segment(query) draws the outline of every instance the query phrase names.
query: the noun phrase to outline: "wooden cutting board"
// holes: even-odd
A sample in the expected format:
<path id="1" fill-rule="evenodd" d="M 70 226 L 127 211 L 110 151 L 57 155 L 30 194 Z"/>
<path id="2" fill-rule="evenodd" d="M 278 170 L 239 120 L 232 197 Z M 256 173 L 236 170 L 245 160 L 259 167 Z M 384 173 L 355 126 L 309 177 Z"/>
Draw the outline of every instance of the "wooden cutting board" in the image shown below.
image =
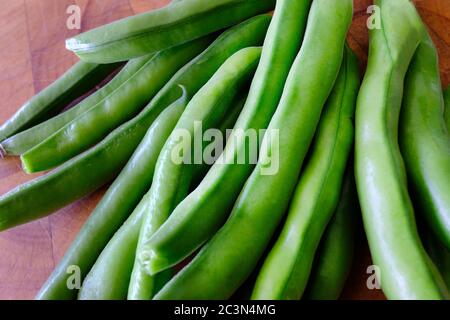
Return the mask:
<path id="1" fill-rule="evenodd" d="M 0 30 L 0 113 L 0 124 L 6 120 L 28 99 L 47 86 L 78 60 L 73 54 L 65 50 L 64 40 L 75 34 L 124 17 L 160 7 L 166 4 L 170 0 L 69 0 L 0 0 L 1 5 L 0 18 L 2 26 Z M 0 299 L 32 299 L 58 262 L 84 222 L 104 193 L 103 189 L 45 218 L 0 234 Z M 450 0 L 417 0 L 417 6 L 432 35 L 439 50 L 443 85 L 450 83 Z M 368 290 L 366 284 L 368 276 L 366 269 L 371 264 L 365 238 L 361 231 L 354 268 L 343 295 L 344 299 L 384 299 L 381 290 Z M 367 59 L 368 42 L 366 24 L 367 15 L 366 10 L 371 0 L 355 0 L 355 11 L 354 22 L 349 37 L 349 43 L 359 56 L 364 65 Z M 39 175 L 26 175 L 22 172 L 19 160 L 15 158 L 0 159 L 0 195 L 20 184 Z M 82 9 L 82 19 L 81 30 L 68 30 L 66 26 L 67 8 L 74 3 Z"/>

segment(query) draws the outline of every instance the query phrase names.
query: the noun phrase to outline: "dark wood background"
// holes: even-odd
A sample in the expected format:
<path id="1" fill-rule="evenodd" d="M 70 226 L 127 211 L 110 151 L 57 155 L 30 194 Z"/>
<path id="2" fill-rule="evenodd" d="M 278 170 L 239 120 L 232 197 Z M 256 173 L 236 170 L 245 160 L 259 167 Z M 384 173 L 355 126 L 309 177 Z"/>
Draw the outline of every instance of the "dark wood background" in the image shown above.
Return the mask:
<path id="1" fill-rule="evenodd" d="M 0 84 L 0 124 L 7 119 L 28 99 L 47 86 L 78 60 L 76 56 L 65 50 L 64 40 L 75 34 L 121 18 L 163 6 L 169 0 L 0 0 Z M 45 218 L 0 234 L 0 299 L 32 299 L 60 259 L 86 219 L 104 193 L 103 189 Z M 417 0 L 416 4 L 431 33 L 439 51 L 443 85 L 450 83 L 450 0 Z M 384 299 L 380 290 L 367 290 L 366 283 L 367 277 L 366 268 L 371 264 L 366 242 L 362 233 L 358 242 L 357 257 L 351 276 L 343 295 L 343 299 Z M 367 59 L 368 40 L 366 26 L 367 6 L 371 4 L 371 0 L 355 0 L 355 10 L 354 23 L 348 38 L 351 46 L 357 53 L 364 64 Z M 15 158 L 0 159 L 0 194 L 5 193 L 21 183 L 37 177 L 26 175 L 22 172 L 19 160 Z M 82 9 L 82 30 L 68 30 L 66 26 L 67 17 L 66 8 L 74 3 Z"/>

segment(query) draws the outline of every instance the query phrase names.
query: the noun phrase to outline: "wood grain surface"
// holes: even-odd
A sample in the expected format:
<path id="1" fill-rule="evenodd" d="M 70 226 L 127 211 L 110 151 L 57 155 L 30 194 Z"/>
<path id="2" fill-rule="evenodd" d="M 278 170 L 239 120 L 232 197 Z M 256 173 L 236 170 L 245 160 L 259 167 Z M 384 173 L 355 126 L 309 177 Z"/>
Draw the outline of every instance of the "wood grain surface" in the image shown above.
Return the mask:
<path id="1" fill-rule="evenodd" d="M 0 124 L 8 119 L 24 102 L 55 80 L 77 61 L 76 57 L 65 49 L 64 40 L 73 35 L 115 20 L 124 17 L 160 7 L 169 2 L 168 0 L 0 0 L 0 58 Z M 12 230 L 0 233 L 0 299 L 32 299 L 58 262 L 84 222 L 104 193 L 104 188 L 48 217 Z M 417 0 L 416 4 L 439 50 L 442 79 L 444 86 L 450 82 L 450 0 Z M 364 234 L 361 230 L 358 242 L 357 256 L 352 273 L 342 298 L 347 299 L 384 299 L 380 290 L 369 290 L 366 285 L 367 277 L 366 269 L 371 263 Z M 366 27 L 367 7 L 371 4 L 371 0 L 355 0 L 355 12 L 354 21 L 348 40 L 361 59 L 363 67 L 367 59 L 368 40 Z M 24 175 L 17 158 L 0 159 L 0 195 L 20 184 L 39 175 Z M 74 4 L 80 6 L 82 13 L 82 23 L 81 30 L 68 30 L 66 23 L 68 16 L 65 9 Z"/>

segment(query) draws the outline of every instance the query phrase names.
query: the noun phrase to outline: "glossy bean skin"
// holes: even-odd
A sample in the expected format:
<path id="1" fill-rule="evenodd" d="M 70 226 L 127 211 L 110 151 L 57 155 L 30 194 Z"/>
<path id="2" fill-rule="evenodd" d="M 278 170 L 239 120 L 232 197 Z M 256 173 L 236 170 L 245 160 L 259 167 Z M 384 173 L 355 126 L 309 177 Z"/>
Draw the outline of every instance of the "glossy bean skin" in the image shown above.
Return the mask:
<path id="1" fill-rule="evenodd" d="M 142 218 L 146 212 L 150 194 L 146 194 L 141 200 L 136 208 L 126 221 L 114 235 L 105 247 L 87 276 L 83 284 L 83 288 L 79 294 L 79 299 L 85 299 L 94 298 L 100 300 L 115 300 L 127 298 L 128 287 L 135 258 L 135 254 L 142 220 Z M 245 100 L 237 103 L 232 112 L 227 116 L 220 129 L 224 134 L 227 129 L 233 128 L 237 115 L 241 109 Z M 155 276 L 153 280 L 154 286 L 154 290 L 157 291 L 168 281 L 172 275 L 172 270 L 167 270 Z M 200 165 L 195 167 L 193 175 L 193 181 L 201 180 L 207 167 L 206 165 Z M 141 149 L 140 156 L 141 161 L 148 161 L 147 157 L 142 153 L 151 146 L 147 144 L 145 138 L 137 150 Z"/>
<path id="2" fill-rule="evenodd" d="M 0 128 L 0 142 L 16 134 L 50 118 L 65 108 L 74 100 L 82 96 L 97 85 L 119 66 L 119 64 L 93 64 L 80 61 L 73 66 L 58 79 L 27 102 L 5 123 Z"/>
<path id="3" fill-rule="evenodd" d="M 195 39 L 236 24 L 255 15 L 267 12 L 273 9 L 276 0 L 192 0 L 173 3 L 163 8 L 120 20 L 78 35 L 66 41 L 66 47 L 74 52 L 84 61 L 105 63 L 115 61 L 122 61 L 165 49 Z"/>
<path id="4" fill-rule="evenodd" d="M 145 264 L 152 257 L 142 256 L 141 250 L 148 240 L 154 233 L 166 220 L 178 203 L 177 199 L 184 199 L 189 190 L 185 188 L 180 189 L 180 185 L 185 187 L 184 180 L 192 181 L 193 166 L 182 163 L 175 163 L 173 159 L 173 153 L 180 144 L 180 134 L 178 130 L 184 130 L 190 133 L 191 139 L 183 139 L 183 145 L 187 143 L 186 150 L 189 150 L 189 146 L 194 144 L 194 137 L 202 133 L 202 129 L 206 130 L 218 126 L 235 99 L 244 87 L 252 78 L 258 64 L 262 49 L 257 46 L 240 50 L 228 59 L 201 90 L 196 94 L 188 105 L 172 135 L 168 140 L 159 158 L 156 171 L 150 193 L 147 211 L 143 219 L 136 252 L 136 259 L 131 278 L 128 296 L 130 300 L 151 299 L 156 292 L 152 283 L 154 277 L 145 272 Z M 195 125 L 196 121 L 202 123 L 202 128 Z M 190 158 L 196 158 L 197 154 L 192 154 Z M 193 159 L 188 159 L 193 163 Z"/>
<path id="5" fill-rule="evenodd" d="M 96 262 L 85 278 L 78 295 L 78 299 L 85 300 L 114 300 L 125 299 L 130 276 L 130 273 L 122 272 L 122 268 L 126 268 L 126 262 L 134 258 L 140 226 L 140 217 L 147 209 L 146 201 L 147 195 L 138 205 L 131 215 L 109 242 L 98 258 Z M 129 163 L 141 162 L 146 161 L 154 166 L 148 168 L 152 173 L 155 169 L 155 164 L 159 155 L 150 151 L 155 148 L 154 143 L 155 130 L 165 130 L 161 134 L 166 137 L 165 141 L 171 134 L 186 107 L 187 101 L 187 96 L 185 95 L 161 113 L 155 123 L 164 123 L 164 128 L 153 125 L 149 130 Z"/>
<path id="6" fill-rule="evenodd" d="M 247 101 L 241 114 L 236 124 L 235 130 L 228 139 L 235 142 L 227 144 L 223 155 L 232 162 L 215 163 L 199 186 L 176 208 L 168 220 L 143 248 L 154 258 L 147 263 L 149 272 L 154 273 L 174 265 L 188 256 L 214 235 L 217 230 L 223 225 L 245 183 L 255 166 L 250 163 L 237 163 L 238 156 L 246 153 L 246 140 L 241 138 L 238 133 L 253 130 L 266 129 L 274 113 L 282 95 L 284 85 L 293 61 L 299 50 L 304 32 L 311 1 L 307 0 L 298 0 L 292 1 L 282 0 L 277 3 L 274 15 L 265 40 L 261 60 L 252 83 Z M 185 241 L 178 241 L 181 237 Z"/>
<path id="7" fill-rule="evenodd" d="M 306 164 L 299 181 L 291 202 L 286 222 L 278 239 L 266 258 L 258 276 L 252 296 L 254 300 L 297 300 L 302 297 L 309 278 L 317 249 L 327 226 L 337 207 L 349 155 L 352 149 L 354 138 L 354 126 L 353 122 L 357 95 L 359 87 L 359 67 L 357 58 L 350 49 L 346 48 L 341 68 L 333 90 L 324 108 L 323 114 L 317 129 L 315 140 L 311 147 L 309 160 Z"/>
<path id="8" fill-rule="evenodd" d="M 445 106 L 444 115 L 447 128 L 450 132 L 450 84 L 444 91 L 444 100 Z"/>
<path id="9" fill-rule="evenodd" d="M 450 251 L 450 136 L 443 117 L 444 104 L 442 98 L 442 90 L 439 72 L 439 65 L 436 48 L 428 34 L 419 46 L 413 58 L 406 75 L 404 94 L 400 119 L 399 139 L 401 150 L 412 191 L 425 220 L 438 237 Z"/>
<path id="10" fill-rule="evenodd" d="M 191 60 L 193 56 L 198 54 L 211 42 L 211 38 L 203 38 L 192 42 L 160 52 L 153 57 L 137 72 L 104 100 L 66 125 L 41 143 L 31 149 L 21 156 L 22 166 L 27 173 L 31 173 L 50 169 L 61 164 L 84 151 L 98 142 L 120 125 L 136 116 L 142 109 L 179 69 Z"/>
<path id="11" fill-rule="evenodd" d="M 115 170 L 120 170 L 126 163 L 156 117 L 179 97 L 179 85 L 183 86 L 190 96 L 194 95 L 213 75 L 230 55 L 245 47 L 261 45 L 271 19 L 269 15 L 261 15 L 248 20 L 226 31 L 201 54 L 179 71 L 165 86 L 145 109 L 135 118 L 118 129 L 101 144 L 92 149 L 101 152 L 106 152 L 110 149 L 119 151 L 114 153 L 108 163 L 116 160 Z M 38 295 L 39 299 L 73 299 L 78 293 L 67 289 L 66 282 L 68 276 L 65 270 L 71 265 L 78 265 L 81 269 L 83 275 L 87 274 L 101 252 L 111 238 L 131 213 L 151 186 L 153 176 L 152 171 L 147 169 L 153 165 L 148 162 L 146 157 L 140 157 L 136 154 L 146 151 L 138 149 L 135 155 L 110 188 L 92 214 L 87 224 L 81 231 Z M 92 167 L 100 166 L 103 160 L 95 158 L 95 151 L 89 151 L 85 157 L 84 163 L 91 163 L 91 168 L 84 168 L 82 172 L 88 176 Z M 95 181 L 97 188 L 107 181 Z M 69 174 L 78 167 L 75 165 L 67 170 Z M 70 185 L 77 190 L 76 185 L 70 180 Z M 26 206 L 32 206 L 32 196 Z M 117 171 L 109 172 L 112 177 Z M 66 188 L 65 192 L 69 197 L 70 193 Z M 99 149 L 108 149 L 103 151 Z"/>
<path id="12" fill-rule="evenodd" d="M 333 217 L 328 225 L 317 252 L 315 258 L 312 271 L 304 297 L 310 300 L 337 300 L 340 296 L 351 270 L 354 255 L 356 226 L 357 222 L 358 211 L 357 198 L 353 170 L 353 166 L 349 166 L 351 170 L 347 170 L 342 191 L 337 209 Z"/>
<path id="13" fill-rule="evenodd" d="M 271 144 L 263 141 L 259 162 L 248 180 L 237 201 L 227 222 L 186 267 L 179 273 L 156 295 L 154 299 L 227 299 L 242 284 L 252 271 L 263 253 L 288 206 L 289 201 L 297 183 L 300 170 L 317 126 L 322 109 L 337 77 L 343 57 L 345 38 L 352 19 L 353 1 L 316 0 L 312 3 L 303 44 L 290 72 L 280 103 L 269 125 L 268 130 L 278 130 L 279 134 L 278 142 Z M 274 175 L 265 175 L 264 170 L 271 158 L 271 154 L 279 153 L 278 169 Z M 269 138 L 267 133 L 264 140 Z"/>
<path id="14" fill-rule="evenodd" d="M 82 114 L 105 99 L 130 78 L 152 57 L 148 55 L 143 57 L 135 59 L 127 63 L 121 71 L 108 83 L 103 87 L 73 107 L 66 111 L 37 125 L 15 135 L 2 142 L 1 146 L 7 155 L 20 155 L 24 153 L 40 143 Z"/>
<path id="15" fill-rule="evenodd" d="M 388 299 L 442 299 L 445 293 L 435 267 L 427 255 L 420 241 L 414 217 L 414 213 L 407 189 L 406 175 L 397 140 L 398 130 L 398 121 L 403 91 L 403 81 L 409 64 L 424 34 L 422 23 L 412 2 L 408 0 L 389 1 L 385 0 L 378 0 L 374 3 L 379 6 L 384 28 L 370 30 L 370 44 L 368 66 L 358 97 L 356 117 L 356 145 L 355 170 L 358 193 L 362 211 L 364 225 L 373 261 L 380 268 L 382 289 Z"/>

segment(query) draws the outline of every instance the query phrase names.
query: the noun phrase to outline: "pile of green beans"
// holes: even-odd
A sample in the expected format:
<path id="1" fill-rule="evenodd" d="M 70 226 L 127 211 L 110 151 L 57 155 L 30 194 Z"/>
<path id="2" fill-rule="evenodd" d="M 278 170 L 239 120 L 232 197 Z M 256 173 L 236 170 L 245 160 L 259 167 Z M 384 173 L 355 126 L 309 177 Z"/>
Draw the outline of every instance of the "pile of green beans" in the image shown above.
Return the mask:
<path id="1" fill-rule="evenodd" d="M 234 139 L 234 144 L 228 143 L 224 151 L 224 158 L 231 159 L 230 163 L 224 162 L 214 164 L 210 171 L 200 184 L 174 211 L 168 220 L 145 245 L 143 249 L 152 259 L 144 262 L 151 274 L 165 269 L 181 261 L 187 257 L 206 241 L 210 239 L 225 221 L 254 166 L 249 163 L 237 163 L 238 155 L 246 151 L 246 140 L 237 134 L 245 130 L 255 130 L 266 129 L 281 97 L 283 89 L 291 64 L 299 50 L 306 23 L 307 15 L 310 4 L 310 0 L 297 0 L 293 1 L 278 1 L 273 18 L 268 31 L 259 65 L 252 83 L 247 101 L 235 127 L 236 134 L 232 133 L 230 139 Z M 178 241 L 181 237 L 185 238 L 183 242 Z"/>
<path id="2" fill-rule="evenodd" d="M 368 64 L 361 84 L 359 59 L 345 41 L 353 16 L 353 0 L 173 0 L 166 7 L 129 17 L 80 34 L 66 41 L 66 46 L 82 60 L 17 111 L 0 129 L 0 156 L 20 156 L 25 173 L 53 170 L 0 196 L 0 232 L 42 218 L 112 182 L 57 266 L 36 295 L 38 300 L 193 300 L 200 299 L 339 300 L 351 272 L 363 228 L 368 241 L 377 281 L 388 299 L 450 299 L 450 87 L 442 88 L 437 50 L 412 0 L 374 0 L 382 25 L 370 29 Z M 80 288 L 69 283 L 74 276 L 79 277 Z"/>
<path id="3" fill-rule="evenodd" d="M 427 255 L 419 237 L 414 216 L 414 209 L 408 193 L 406 173 L 397 140 L 399 116 L 403 91 L 403 83 L 409 64 L 425 33 L 420 17 L 410 0 L 391 1 L 387 0 L 378 0 L 374 3 L 380 7 L 383 24 L 383 30 L 374 29 L 370 31 L 370 51 L 367 69 L 358 98 L 356 118 L 356 149 L 355 166 L 357 186 L 363 217 L 364 224 L 373 260 L 380 269 L 381 286 L 388 299 L 441 299 L 446 297 L 448 293 L 437 270 Z"/>
<path id="4" fill-rule="evenodd" d="M 232 28 L 221 35 L 202 53 L 177 72 L 173 77 L 138 116 L 121 127 L 111 134 L 100 144 L 85 154 L 83 163 L 91 163 L 91 167 L 82 166 L 83 173 L 87 175 L 90 169 L 102 165 L 102 159 L 96 159 L 95 154 L 99 152 L 107 154 L 112 153 L 113 158 L 109 159 L 110 162 L 115 161 L 119 170 L 127 164 L 100 202 L 55 270 L 37 296 L 42 299 L 69 298 L 76 296 L 75 290 L 68 290 L 66 285 L 67 275 L 66 270 L 71 265 L 79 265 L 83 278 L 89 271 L 104 247 L 137 205 L 150 186 L 153 176 L 153 171 L 159 152 L 151 137 L 147 138 L 138 146 L 149 127 L 160 112 L 179 98 L 179 85 L 183 86 L 189 95 L 194 95 L 209 79 L 229 56 L 245 47 L 261 45 L 270 20 L 269 16 L 263 15 L 255 17 Z M 111 176 L 118 170 L 110 172 Z M 132 154 L 131 160 L 125 163 Z M 78 168 L 76 163 L 71 167 Z M 97 189 L 102 184 L 97 183 Z M 117 153 L 111 152 L 117 149 Z"/>
<path id="5" fill-rule="evenodd" d="M 72 108 L 29 129 L 19 133 L 2 142 L 1 145 L 7 155 L 20 155 L 34 147 L 75 119 L 96 105 L 104 100 L 132 76 L 150 59 L 150 56 L 145 56 L 129 61 L 124 67 L 117 76 L 100 89 L 88 97 Z"/>

